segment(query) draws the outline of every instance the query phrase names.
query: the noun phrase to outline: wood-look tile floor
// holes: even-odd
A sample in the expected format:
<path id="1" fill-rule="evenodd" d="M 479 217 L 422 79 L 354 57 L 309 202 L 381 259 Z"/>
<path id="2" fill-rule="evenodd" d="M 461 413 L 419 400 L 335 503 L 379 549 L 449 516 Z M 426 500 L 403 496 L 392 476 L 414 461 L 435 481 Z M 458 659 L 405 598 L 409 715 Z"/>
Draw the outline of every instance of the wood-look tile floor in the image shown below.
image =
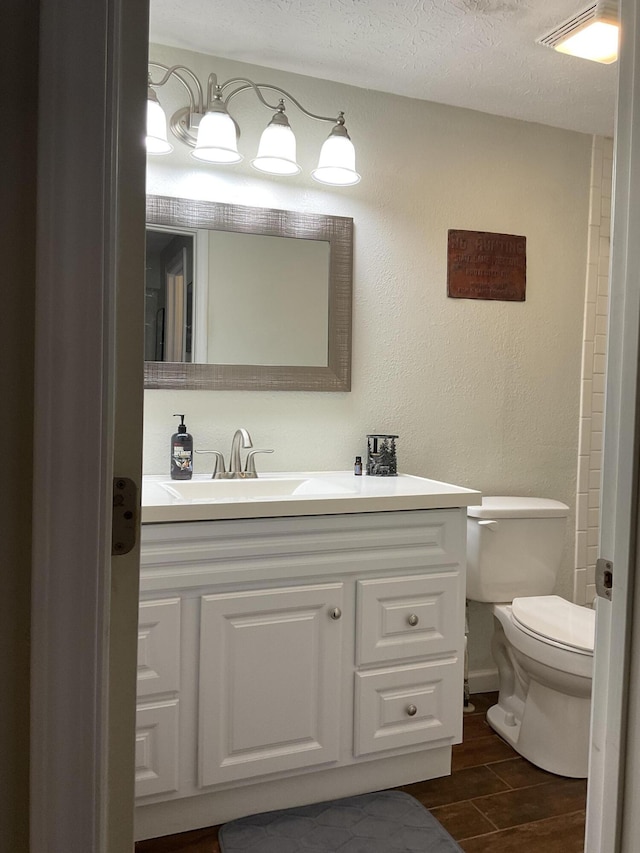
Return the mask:
<path id="1" fill-rule="evenodd" d="M 492 731 L 484 720 L 487 708 L 496 701 L 496 694 L 476 694 L 471 697 L 476 711 L 464 717 L 464 742 L 453 748 L 451 776 L 406 786 L 402 789 L 422 802 L 458 842 L 466 853 L 556 853 L 583 853 L 586 797 L 586 780 L 565 779 L 538 769 L 517 754 Z M 139 842 L 135 853 L 219 853 L 218 826 Z"/>

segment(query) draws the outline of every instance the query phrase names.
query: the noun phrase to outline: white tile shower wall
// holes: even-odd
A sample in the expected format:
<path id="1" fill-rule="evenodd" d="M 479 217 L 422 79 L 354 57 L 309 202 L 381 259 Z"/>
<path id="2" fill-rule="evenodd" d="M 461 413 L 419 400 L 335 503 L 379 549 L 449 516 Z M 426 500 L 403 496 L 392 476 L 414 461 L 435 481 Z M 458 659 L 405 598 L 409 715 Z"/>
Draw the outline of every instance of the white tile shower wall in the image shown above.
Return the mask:
<path id="1" fill-rule="evenodd" d="M 574 591 L 575 603 L 590 604 L 595 597 L 595 570 L 599 541 L 599 525 L 605 361 L 608 313 L 609 271 L 613 147 L 613 139 L 594 136 L 592 150 L 588 256 L 585 299 L 577 484 Z"/>

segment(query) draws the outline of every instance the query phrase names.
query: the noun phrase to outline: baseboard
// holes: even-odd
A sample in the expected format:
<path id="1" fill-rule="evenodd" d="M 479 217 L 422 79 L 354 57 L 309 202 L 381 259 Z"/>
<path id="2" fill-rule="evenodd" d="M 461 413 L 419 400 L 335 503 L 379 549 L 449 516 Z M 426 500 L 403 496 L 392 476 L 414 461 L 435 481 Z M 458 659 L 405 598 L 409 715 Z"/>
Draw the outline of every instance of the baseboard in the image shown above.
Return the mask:
<path id="1" fill-rule="evenodd" d="M 471 694 L 498 691 L 498 673 L 497 669 L 484 669 L 469 672 L 469 688 Z"/>

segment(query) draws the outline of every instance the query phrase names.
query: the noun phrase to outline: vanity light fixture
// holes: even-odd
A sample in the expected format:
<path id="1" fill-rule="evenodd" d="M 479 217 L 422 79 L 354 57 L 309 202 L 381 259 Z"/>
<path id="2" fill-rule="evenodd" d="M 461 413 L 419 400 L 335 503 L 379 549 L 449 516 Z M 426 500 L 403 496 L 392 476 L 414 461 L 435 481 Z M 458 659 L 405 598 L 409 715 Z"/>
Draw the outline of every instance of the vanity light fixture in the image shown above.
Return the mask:
<path id="1" fill-rule="evenodd" d="M 618 56 L 619 28 L 619 20 L 618 3 L 613 0 L 597 0 L 578 14 L 571 17 L 550 32 L 536 39 L 537 43 L 551 47 L 559 52 L 609 65 L 616 61 Z"/>
<path id="2" fill-rule="evenodd" d="M 170 131 L 182 142 L 192 148 L 191 155 L 198 160 L 219 165 L 239 163 L 243 158 L 237 147 L 240 129 L 228 110 L 229 101 L 242 92 L 252 90 L 262 105 L 275 112 L 262 134 L 256 157 L 251 160 L 251 165 L 259 171 L 278 176 L 296 175 L 301 171 L 296 158 L 296 140 L 285 111 L 285 98 L 292 103 L 307 117 L 335 125 L 321 148 L 317 169 L 312 170 L 313 179 L 322 183 L 337 186 L 355 185 L 361 179 L 355 168 L 355 150 L 345 126 L 344 115 L 341 111 L 336 118 L 310 113 L 289 93 L 275 85 L 256 83 L 245 78 L 231 78 L 220 85 L 214 72 L 208 76 L 206 101 L 202 86 L 196 75 L 186 67 L 178 65 L 170 67 L 150 61 L 150 69 L 161 69 L 164 73 L 160 79 L 154 81 L 150 70 L 148 85 L 147 152 L 151 154 L 167 154 L 173 149 L 167 138 L 167 121 L 155 91 L 173 79 L 178 81 L 188 93 L 188 104 L 175 112 L 169 120 Z M 266 91 L 275 92 L 282 96 L 274 106 L 263 96 Z"/>

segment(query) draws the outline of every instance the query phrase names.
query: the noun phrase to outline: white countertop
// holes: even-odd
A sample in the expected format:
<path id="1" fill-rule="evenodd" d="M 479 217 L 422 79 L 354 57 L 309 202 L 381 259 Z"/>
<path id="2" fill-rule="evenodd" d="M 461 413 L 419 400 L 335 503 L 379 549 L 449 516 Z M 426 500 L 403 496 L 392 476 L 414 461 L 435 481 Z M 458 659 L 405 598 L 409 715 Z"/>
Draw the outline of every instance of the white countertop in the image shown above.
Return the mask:
<path id="1" fill-rule="evenodd" d="M 481 503 L 481 492 L 450 484 L 405 474 L 392 477 L 356 476 L 350 471 L 328 472 L 285 472 L 260 475 L 258 480 L 226 480 L 212 481 L 209 475 L 196 475 L 189 481 L 173 481 L 165 475 L 148 475 L 143 477 L 142 498 L 142 523 L 148 523 L 334 514 L 464 507 Z M 194 495 L 189 498 L 179 496 L 177 491 L 189 482 Z M 222 485 L 220 496 L 203 495 L 198 492 L 215 492 L 217 484 Z M 270 494 L 269 481 L 273 484 L 274 494 Z M 291 494 L 282 493 L 289 488 L 293 489 Z"/>

